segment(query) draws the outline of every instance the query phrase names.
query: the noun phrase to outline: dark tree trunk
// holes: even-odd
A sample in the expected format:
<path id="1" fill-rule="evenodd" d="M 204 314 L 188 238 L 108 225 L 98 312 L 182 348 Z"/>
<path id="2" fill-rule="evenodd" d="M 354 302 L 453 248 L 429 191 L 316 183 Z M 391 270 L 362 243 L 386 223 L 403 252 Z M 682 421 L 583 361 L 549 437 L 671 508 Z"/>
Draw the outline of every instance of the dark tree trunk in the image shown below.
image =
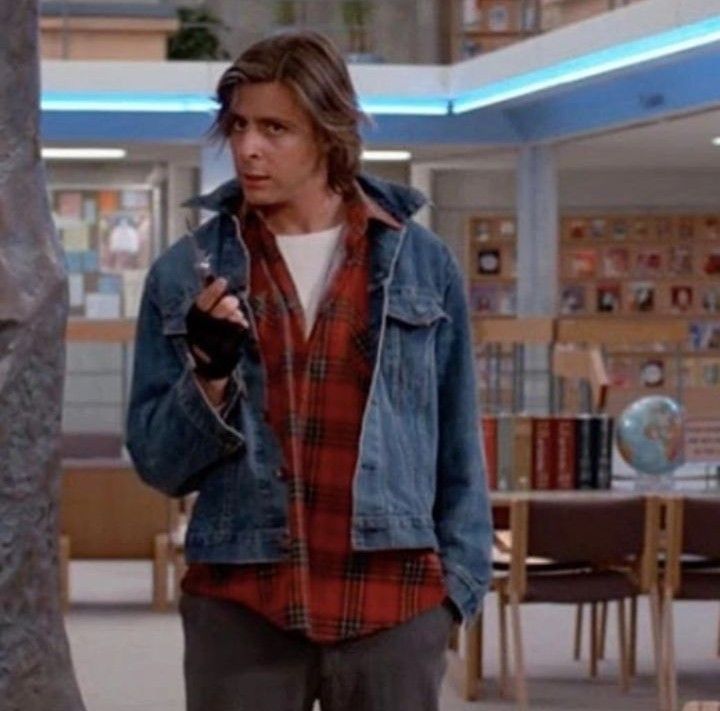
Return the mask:
<path id="1" fill-rule="evenodd" d="M 59 466 L 58 447 L 64 370 L 64 332 L 67 313 L 66 281 L 60 247 L 49 214 L 44 173 L 39 154 L 38 0 L 0 0 L 0 245 L 0 707 L 4 711 L 80 711 L 84 708 L 73 672 L 59 604 L 57 505 Z"/>

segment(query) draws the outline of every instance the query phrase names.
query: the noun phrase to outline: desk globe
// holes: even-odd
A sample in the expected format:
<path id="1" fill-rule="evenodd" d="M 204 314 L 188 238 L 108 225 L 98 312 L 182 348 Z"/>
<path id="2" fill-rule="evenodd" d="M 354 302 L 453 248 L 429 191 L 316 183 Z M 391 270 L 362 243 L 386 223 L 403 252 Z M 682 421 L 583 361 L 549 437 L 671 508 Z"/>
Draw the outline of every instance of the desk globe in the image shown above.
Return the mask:
<path id="1" fill-rule="evenodd" d="M 617 420 L 616 439 L 619 451 L 623 459 L 640 474 L 651 475 L 663 475 L 670 474 L 684 462 L 684 409 L 672 398 L 665 396 L 647 396 L 633 402 L 625 408 Z"/>

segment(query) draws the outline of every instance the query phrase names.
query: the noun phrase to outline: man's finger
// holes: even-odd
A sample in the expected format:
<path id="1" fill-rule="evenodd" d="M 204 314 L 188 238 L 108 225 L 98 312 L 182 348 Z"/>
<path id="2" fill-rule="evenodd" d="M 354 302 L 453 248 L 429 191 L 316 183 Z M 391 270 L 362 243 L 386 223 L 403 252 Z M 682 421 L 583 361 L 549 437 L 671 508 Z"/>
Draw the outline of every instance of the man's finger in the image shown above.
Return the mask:
<path id="1" fill-rule="evenodd" d="M 235 296 L 229 295 L 224 297 L 216 304 L 211 309 L 210 313 L 213 317 L 221 319 L 227 319 L 235 312 L 239 310 L 239 301 Z"/>
<path id="2" fill-rule="evenodd" d="M 208 286 L 201 291 L 197 297 L 195 302 L 199 309 L 209 312 L 222 297 L 227 288 L 227 280 L 221 277 L 216 279 Z"/>

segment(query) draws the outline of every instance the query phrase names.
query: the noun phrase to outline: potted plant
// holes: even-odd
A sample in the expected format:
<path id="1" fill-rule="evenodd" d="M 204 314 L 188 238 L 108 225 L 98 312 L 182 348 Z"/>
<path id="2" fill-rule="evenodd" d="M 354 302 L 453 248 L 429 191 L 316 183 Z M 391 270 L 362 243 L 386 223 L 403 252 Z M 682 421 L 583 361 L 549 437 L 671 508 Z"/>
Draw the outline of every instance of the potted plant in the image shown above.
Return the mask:
<path id="1" fill-rule="evenodd" d="M 279 28 L 286 28 L 295 26 L 298 20 L 295 0 L 278 0 L 275 4 L 275 25 Z"/>
<path id="2" fill-rule="evenodd" d="M 189 60 L 214 60 L 227 59 L 229 56 L 215 32 L 226 29 L 221 20 L 210 11 L 203 8 L 178 8 L 178 16 L 180 23 L 180 29 L 168 38 L 168 46 L 167 53 L 168 59 Z"/>
<path id="3" fill-rule="evenodd" d="M 368 26 L 371 20 L 373 8 L 370 0 L 344 0 L 341 5 L 343 21 L 348 37 L 348 58 L 352 61 L 361 61 L 376 58 L 371 53 L 370 43 L 368 37 Z"/>

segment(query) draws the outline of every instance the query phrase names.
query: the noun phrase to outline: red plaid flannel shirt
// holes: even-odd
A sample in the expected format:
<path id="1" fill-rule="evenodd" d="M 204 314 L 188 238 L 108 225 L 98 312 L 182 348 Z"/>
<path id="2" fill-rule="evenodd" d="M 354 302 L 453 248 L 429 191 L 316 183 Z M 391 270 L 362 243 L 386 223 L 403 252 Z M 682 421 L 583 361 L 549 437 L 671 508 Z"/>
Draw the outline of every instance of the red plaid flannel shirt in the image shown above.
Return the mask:
<path id="1" fill-rule="evenodd" d="M 373 368 L 368 295 L 370 245 L 367 233 L 368 219 L 393 220 L 371 202 L 358 200 L 348 205 L 344 258 L 327 289 L 310 336 L 306 340 L 303 312 L 290 274 L 274 238 L 260 220 L 249 214 L 243 233 L 251 255 L 251 295 L 267 382 L 268 418 L 281 443 L 289 482 L 289 558 L 284 562 L 231 566 L 191 564 L 183 582 L 185 592 L 239 602 L 286 630 L 297 630 L 315 642 L 337 642 L 394 626 L 441 603 L 446 593 L 438 554 L 428 550 L 353 551 L 351 547 L 352 487 L 362 421 Z"/>

